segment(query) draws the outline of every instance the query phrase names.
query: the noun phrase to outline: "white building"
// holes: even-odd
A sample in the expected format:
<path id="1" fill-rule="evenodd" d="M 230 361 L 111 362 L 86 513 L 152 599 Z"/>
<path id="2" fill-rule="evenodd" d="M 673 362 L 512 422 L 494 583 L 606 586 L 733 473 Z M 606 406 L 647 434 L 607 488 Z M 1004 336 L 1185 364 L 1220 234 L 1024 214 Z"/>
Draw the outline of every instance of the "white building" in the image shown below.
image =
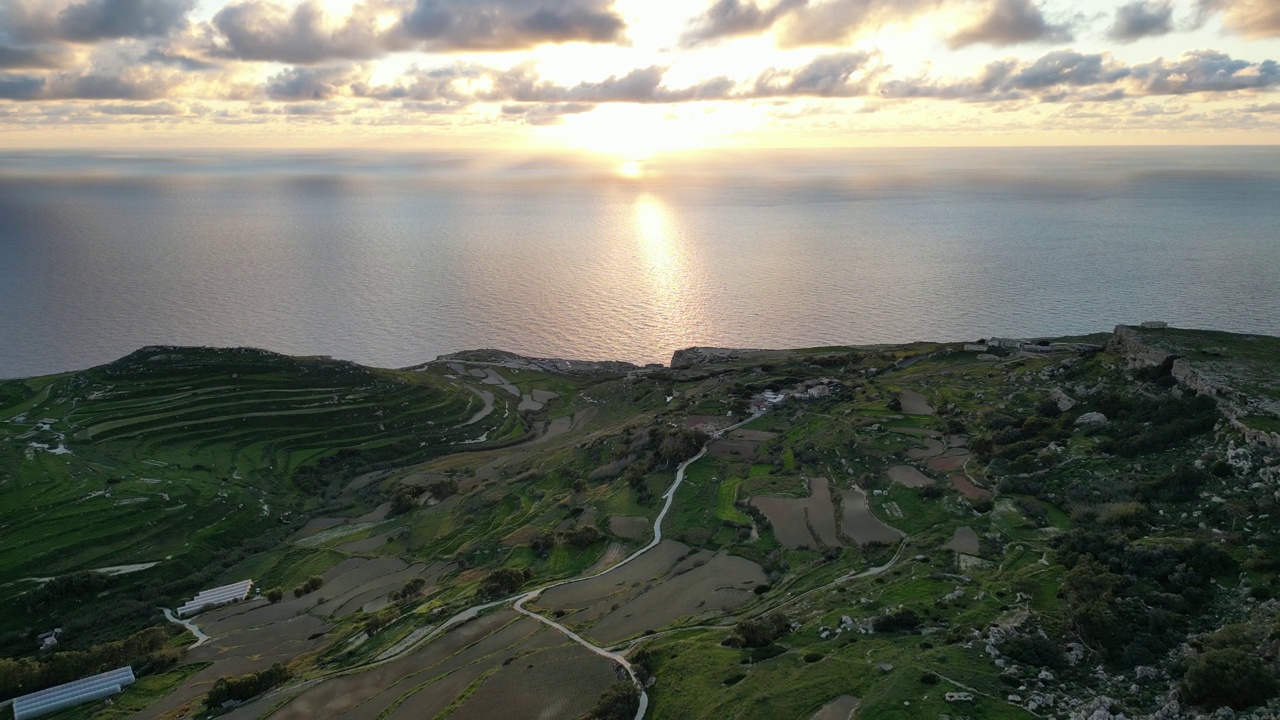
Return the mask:
<path id="1" fill-rule="evenodd" d="M 184 617 L 196 614 L 207 608 L 244 600 L 252 589 L 253 585 L 253 580 L 247 580 L 236 583 L 202 591 L 191 600 L 177 609 L 178 617 Z"/>

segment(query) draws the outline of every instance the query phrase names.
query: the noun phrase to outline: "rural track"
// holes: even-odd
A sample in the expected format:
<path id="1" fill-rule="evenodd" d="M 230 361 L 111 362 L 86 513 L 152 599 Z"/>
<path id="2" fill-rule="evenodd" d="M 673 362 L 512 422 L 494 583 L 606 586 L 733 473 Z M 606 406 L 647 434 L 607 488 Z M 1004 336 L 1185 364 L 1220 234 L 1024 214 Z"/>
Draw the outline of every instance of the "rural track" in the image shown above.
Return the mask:
<path id="1" fill-rule="evenodd" d="M 510 604 L 514 610 L 551 627 L 595 654 L 618 663 L 628 674 L 640 693 L 640 704 L 634 720 L 642 720 L 647 712 L 648 696 L 629 662 L 620 654 L 594 644 L 560 624 L 523 607 L 547 590 L 604 576 L 636 560 L 659 545 L 662 540 L 662 524 L 673 503 L 676 492 L 683 482 L 687 468 L 706 455 L 710 442 L 761 417 L 768 410 L 755 413 L 743 421 L 712 433 L 711 438 L 696 454 L 685 460 L 678 466 L 675 479 L 663 496 L 664 504 L 654 522 L 654 537 L 649 543 L 609 568 L 596 573 L 559 581 L 506 598 L 470 607 L 457 613 L 438 625 L 418 629 L 378 656 L 373 662 L 320 677 L 308 682 L 320 682 L 326 677 L 336 677 L 365 671 L 405 656 L 445 632 L 460 624 L 474 619 L 487 610 Z M 280 689 L 273 694 L 296 690 L 298 686 Z"/>
<path id="2" fill-rule="evenodd" d="M 178 618 L 170 608 L 160 608 L 168 621 L 182 626 L 193 633 L 196 638 L 196 642 L 188 647 L 188 650 L 197 648 L 203 645 L 211 639 L 210 637 L 191 621 Z"/>

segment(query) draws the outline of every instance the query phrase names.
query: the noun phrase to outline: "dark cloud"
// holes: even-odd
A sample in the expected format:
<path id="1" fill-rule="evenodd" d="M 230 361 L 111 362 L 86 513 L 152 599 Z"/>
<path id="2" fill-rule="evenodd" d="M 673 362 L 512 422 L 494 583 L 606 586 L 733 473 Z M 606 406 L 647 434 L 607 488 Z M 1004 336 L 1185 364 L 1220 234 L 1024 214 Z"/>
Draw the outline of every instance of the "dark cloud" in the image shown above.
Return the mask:
<path id="1" fill-rule="evenodd" d="M 809 0 L 779 0 L 766 8 L 752 0 L 720 0 L 691 22 L 682 37 L 682 44 L 687 47 L 721 39 L 760 34 L 777 28 L 779 45 L 785 47 L 840 45 L 862 32 L 873 29 L 888 22 L 909 18 L 939 6 L 943 0 L 831 0 L 827 2 L 813 2 Z"/>
<path id="2" fill-rule="evenodd" d="M 44 89 L 46 82 L 44 78 L 35 76 L 0 73 L 0 99 L 9 100 L 31 100 L 39 98 Z"/>
<path id="3" fill-rule="evenodd" d="M 1173 30 L 1172 15 L 1172 7 L 1167 0 L 1158 0 L 1154 2 L 1139 0 L 1117 8 L 1115 20 L 1108 33 L 1111 38 L 1124 42 L 1130 42 L 1147 37 L 1163 36 Z"/>
<path id="4" fill-rule="evenodd" d="M 352 65 L 327 67 L 295 67 L 282 71 L 268 80 L 265 88 L 266 96 L 273 100 L 294 102 L 311 101 L 323 101 L 348 93 L 352 85 L 360 78 L 361 69 Z"/>
<path id="5" fill-rule="evenodd" d="M 1129 76 L 1130 70 L 1099 54 L 1084 54 L 1069 50 L 1051 52 L 1005 76 L 1007 86 L 1023 90 L 1034 90 L 1059 86 L 1084 87 L 1102 84 L 1110 84 Z"/>
<path id="6" fill-rule="evenodd" d="M 862 52 L 854 52 L 820 56 L 808 64 L 797 69 L 788 71 L 768 70 L 761 74 L 755 81 L 752 95 L 756 97 L 860 97 L 868 94 L 871 82 L 884 69 L 875 61 L 879 55 Z"/>
<path id="7" fill-rule="evenodd" d="M 71 62 L 72 53 L 64 47 L 58 46 L 12 47 L 0 45 L 0 69 L 55 69 L 65 67 Z"/>
<path id="8" fill-rule="evenodd" d="M 989 64 L 979 76 L 968 80 L 940 83 L 921 78 L 884 82 L 879 87 L 880 95 L 889 98 L 933 98 L 980 102 L 1003 102 L 1038 99 L 1043 102 L 1102 102 L 1125 99 L 1132 97 L 1265 90 L 1280 86 L 1280 65 L 1270 60 L 1257 63 L 1234 59 L 1225 54 L 1209 51 L 1187 53 L 1175 61 L 1158 60 L 1128 67 L 1103 54 L 1084 54 L 1071 51 L 1054 51 L 1031 63 L 1006 60 Z"/>
<path id="9" fill-rule="evenodd" d="M 1270 89 L 1280 85 L 1280 64 L 1272 60 L 1255 63 L 1234 59 L 1224 53 L 1212 51 L 1196 51 L 1185 54 L 1176 61 L 1159 60 L 1133 66 L 1131 75 L 1141 86 L 1144 93 L 1152 95 L 1175 95 L 1196 93 Z"/>
<path id="10" fill-rule="evenodd" d="M 622 76 L 611 76 L 601 81 L 584 82 L 571 86 L 563 86 L 541 80 L 532 66 L 525 64 L 497 74 L 492 79 L 492 88 L 478 97 L 482 100 L 545 103 L 596 103 L 619 102 L 646 103 L 667 103 L 722 99 L 728 97 L 735 84 L 727 78 L 717 77 L 685 88 L 669 88 L 662 84 L 666 68 L 655 66 L 636 69 Z"/>
<path id="11" fill-rule="evenodd" d="M 89 0 L 66 7 L 58 16 L 59 35 L 63 39 L 78 42 L 95 42 L 100 40 L 126 38 L 139 38 L 163 36 L 186 25 L 188 14 L 195 8 L 196 0 Z"/>
<path id="12" fill-rule="evenodd" d="M 459 51 L 474 50 L 507 51 L 531 48 L 541 44 L 575 42 L 602 43 L 619 43 L 625 40 L 625 22 L 613 8 L 613 0 L 417 0 L 404 18 L 401 30 L 410 37 L 424 41 L 426 49 L 434 51 Z"/>
<path id="13" fill-rule="evenodd" d="M 807 5 L 807 0 L 781 0 L 772 6 L 763 9 L 751 0 L 719 0 L 711 8 L 693 21 L 682 37 L 682 45 L 689 47 L 711 41 L 742 36 L 758 35 L 768 30 L 784 16 Z"/>
<path id="14" fill-rule="evenodd" d="M 0 73 L 0 99 L 21 100 L 133 100 L 142 101 L 165 99 L 180 79 L 173 75 L 152 72 L 144 68 L 124 68 L 111 75 L 103 70 L 86 73 L 63 72 L 44 75 L 16 75 Z"/>
<path id="15" fill-rule="evenodd" d="M 1070 41 L 1073 37 L 1069 26 L 1049 23 L 1038 6 L 1032 4 L 1030 0 L 994 0 L 983 19 L 947 39 L 952 50 L 974 44 L 985 44 L 1000 46 L 1037 42 L 1059 42 Z"/>
<path id="16" fill-rule="evenodd" d="M 582 103 L 546 103 L 530 105 L 505 105 L 501 108 L 501 112 L 504 117 L 518 120 L 530 125 L 552 125 L 562 123 L 564 116 L 589 112 L 595 108 L 596 104 Z"/>
<path id="17" fill-rule="evenodd" d="M 309 0 L 295 7 L 288 7 L 273 0 L 249 0 L 224 7 L 213 18 L 212 25 L 216 33 L 211 55 L 246 60 L 271 61 L 295 64 L 311 64 L 344 60 L 370 59 L 392 51 L 408 49 L 412 43 L 391 28 L 379 30 L 377 15 L 387 12 L 403 12 L 404 8 L 382 2 L 367 2 L 355 6 L 350 16 L 337 23 L 330 18 L 319 0 Z"/>
<path id="18" fill-rule="evenodd" d="M 347 17 L 331 17 L 321 0 L 308 0 L 293 7 L 276 0 L 242 0 L 220 10 L 212 20 L 209 54 L 220 57 L 310 65 L 330 63 L 336 60 L 367 60 L 397 51 L 422 50 L 441 52 L 472 50 L 506 51 L 526 49 L 545 43 L 586 42 L 604 43 L 624 41 L 625 25 L 608 0 L 367 0 L 354 6 Z"/>

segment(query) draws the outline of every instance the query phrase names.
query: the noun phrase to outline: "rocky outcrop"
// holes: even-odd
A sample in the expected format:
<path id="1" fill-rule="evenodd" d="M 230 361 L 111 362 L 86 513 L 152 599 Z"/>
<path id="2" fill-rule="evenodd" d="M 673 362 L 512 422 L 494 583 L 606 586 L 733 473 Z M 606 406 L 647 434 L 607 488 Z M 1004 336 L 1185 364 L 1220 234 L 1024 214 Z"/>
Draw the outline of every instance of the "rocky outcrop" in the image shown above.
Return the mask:
<path id="1" fill-rule="evenodd" d="M 1115 329 L 1110 347 L 1124 356 L 1129 365 L 1136 368 L 1161 365 L 1172 358 L 1170 373 L 1180 385 L 1198 394 L 1214 398 L 1231 426 L 1243 435 L 1248 442 L 1280 450 L 1280 433 L 1262 431 L 1246 425 L 1239 419 L 1248 414 L 1249 398 L 1242 396 L 1228 384 L 1199 370 L 1186 359 L 1178 358 L 1166 350 L 1143 343 L 1136 330 L 1130 326 L 1118 325 Z"/>

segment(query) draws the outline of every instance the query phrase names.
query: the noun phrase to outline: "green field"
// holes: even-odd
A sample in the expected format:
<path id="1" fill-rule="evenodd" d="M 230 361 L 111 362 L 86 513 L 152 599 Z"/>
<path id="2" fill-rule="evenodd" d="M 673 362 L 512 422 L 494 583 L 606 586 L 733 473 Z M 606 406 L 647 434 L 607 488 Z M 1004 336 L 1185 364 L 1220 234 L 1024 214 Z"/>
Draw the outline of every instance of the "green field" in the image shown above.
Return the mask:
<path id="1" fill-rule="evenodd" d="M 1104 695 L 1131 718 L 1155 713 L 1172 697 L 1207 712 L 1230 702 L 1262 718 L 1280 711 L 1275 600 L 1280 599 L 1277 449 L 1249 445 L 1222 415 L 1228 409 L 1250 428 L 1275 430 L 1271 388 L 1280 366 L 1275 339 L 1168 329 L 1137 334 L 1230 387 L 1202 398 L 1160 366 L 1136 367 L 1120 348 L 1065 348 L 1046 355 L 1004 350 L 993 360 L 948 344 L 817 348 L 647 371 L 615 365 L 559 369 L 493 350 L 467 353 L 409 370 L 380 370 L 326 358 L 296 358 L 250 349 L 148 348 L 91 371 L 0 383 L 0 688 L 6 695 L 127 661 L 141 679 L 113 702 L 87 704 L 57 717 L 112 718 L 163 707 L 166 717 L 197 717 L 213 678 L 262 674 L 276 661 L 289 669 L 280 694 L 254 700 L 253 713 L 304 718 L 359 705 L 370 718 L 407 710 L 442 717 L 479 699 L 509 698 L 512 716 L 578 703 L 614 682 L 607 661 L 584 651 L 570 671 L 541 664 L 567 636 L 512 612 L 510 598 L 568 578 L 583 581 L 543 591 L 524 606 L 630 658 L 649 684 L 650 718 L 809 717 L 836 697 L 859 697 L 858 718 L 1023 718 L 1054 715 Z M 711 452 L 688 466 L 661 527 L 665 543 L 622 566 L 615 564 L 647 543 L 679 466 L 710 439 L 697 428 L 770 391 L 800 394 L 821 384 L 825 393 L 779 403 L 746 425 L 753 453 Z M 173 607 L 202 588 L 243 579 L 284 595 L 196 616 L 212 645 L 187 651 L 194 635 L 164 623 L 156 606 Z M 906 389 L 923 395 L 935 412 L 893 410 Z M 37 651 L 35 636 L 63 627 L 56 651 Z M 1106 424 L 1076 424 L 1085 413 L 1103 413 Z M 535 393 L 556 393 L 541 408 L 529 402 Z"/>

